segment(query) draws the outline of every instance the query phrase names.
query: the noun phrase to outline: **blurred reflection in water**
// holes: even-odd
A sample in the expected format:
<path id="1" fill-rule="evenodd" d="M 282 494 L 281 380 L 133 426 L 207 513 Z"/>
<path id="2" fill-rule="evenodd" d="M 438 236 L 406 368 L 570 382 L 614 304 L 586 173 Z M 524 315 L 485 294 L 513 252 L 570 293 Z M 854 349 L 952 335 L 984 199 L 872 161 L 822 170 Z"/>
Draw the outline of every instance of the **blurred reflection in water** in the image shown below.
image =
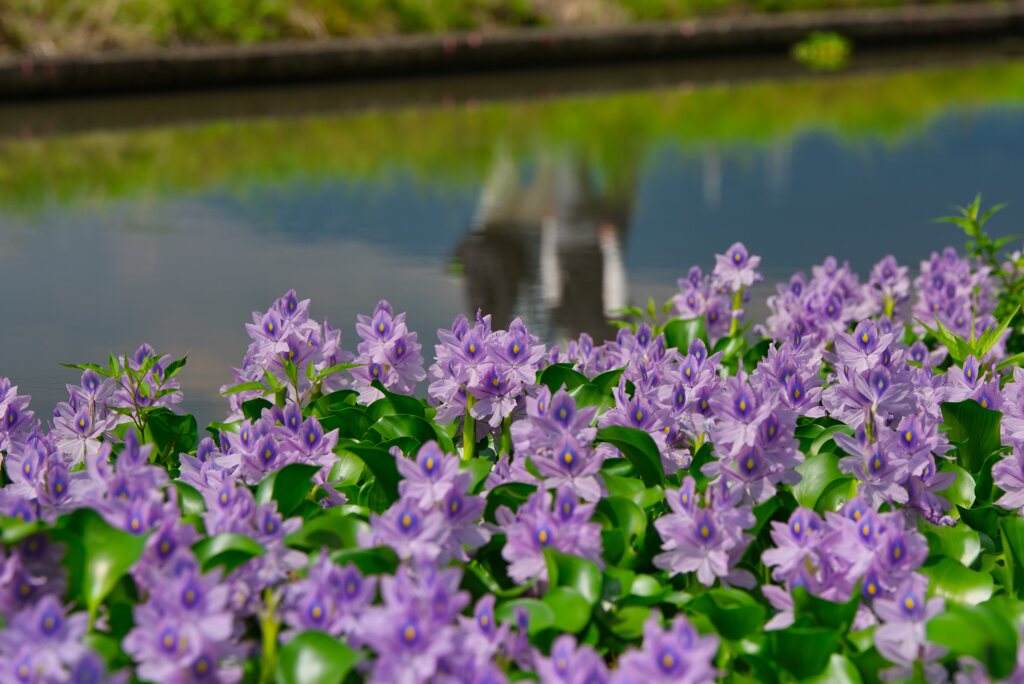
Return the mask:
<path id="1" fill-rule="evenodd" d="M 635 190 L 635 167 L 601 183 L 580 153 L 547 150 L 540 153 L 532 174 L 525 179 L 509 153 L 499 152 L 482 184 L 472 227 L 456 248 L 455 257 L 463 272 L 467 309 L 493 313 L 495 321 L 508 321 L 519 315 L 545 339 L 562 339 L 588 332 L 597 340 L 615 333 L 606 320 L 630 303 L 623 249 L 630 229 Z"/>

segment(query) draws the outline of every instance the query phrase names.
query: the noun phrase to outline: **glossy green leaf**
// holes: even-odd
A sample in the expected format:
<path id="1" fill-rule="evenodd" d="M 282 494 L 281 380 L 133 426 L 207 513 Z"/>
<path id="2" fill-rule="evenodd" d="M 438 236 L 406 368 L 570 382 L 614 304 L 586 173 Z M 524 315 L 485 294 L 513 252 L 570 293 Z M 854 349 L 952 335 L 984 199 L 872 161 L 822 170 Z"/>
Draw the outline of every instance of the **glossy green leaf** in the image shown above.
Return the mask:
<path id="1" fill-rule="evenodd" d="M 165 454 L 176 457 L 179 453 L 188 452 L 194 450 L 198 443 L 198 426 L 195 418 L 192 414 L 179 415 L 165 408 L 161 407 L 147 411 L 147 427 L 159 452 Z"/>
<path id="2" fill-rule="evenodd" d="M 714 588 L 700 595 L 686 606 L 688 611 L 695 611 L 706 616 L 720 635 L 728 639 L 739 640 L 761 629 L 766 617 L 766 609 L 747 592 L 731 588 Z"/>
<path id="3" fill-rule="evenodd" d="M 422 417 L 414 415 L 393 414 L 382 417 L 370 428 L 380 434 L 384 440 L 405 436 L 414 437 L 420 444 L 430 441 L 436 441 L 443 451 L 450 454 L 455 452 L 455 447 L 451 438 L 444 431 Z"/>
<path id="4" fill-rule="evenodd" d="M 305 521 L 301 528 L 284 538 L 285 545 L 310 551 L 323 547 L 330 549 L 358 548 L 358 535 L 369 531 L 369 525 L 358 516 L 341 514 L 332 509 L 327 509 L 322 514 Z"/>
<path id="5" fill-rule="evenodd" d="M 975 658 L 986 666 L 989 675 L 996 680 L 1008 676 L 1015 666 L 1018 637 L 1018 632 L 1013 623 L 997 608 L 998 604 L 983 604 L 975 606 L 965 606 L 949 602 L 945 611 L 931 619 L 926 627 L 929 641 L 947 648 L 953 657 L 968 656 Z"/>
<path id="6" fill-rule="evenodd" d="M 516 612 L 520 609 L 525 611 L 528 616 L 527 632 L 531 636 L 555 625 L 555 612 L 551 605 L 538 599 L 528 598 L 519 598 L 504 602 L 498 605 L 495 612 L 496 618 L 499 622 L 516 625 Z"/>
<path id="7" fill-rule="evenodd" d="M 616 611 L 608 620 L 608 629 L 618 638 L 629 641 L 641 639 L 643 635 L 643 627 L 652 612 L 652 608 L 648 606 L 626 606 Z"/>
<path id="8" fill-rule="evenodd" d="M 813 509 L 819 500 L 821 496 L 834 481 L 848 479 L 838 468 L 839 455 L 831 452 L 824 452 L 808 458 L 795 469 L 801 474 L 801 480 L 792 487 L 791 491 L 799 505 Z"/>
<path id="9" fill-rule="evenodd" d="M 298 463 L 291 463 L 280 469 L 272 472 L 265 477 L 257 487 L 255 497 L 257 504 L 264 504 L 273 501 L 277 502 L 277 510 L 284 517 L 289 517 L 307 497 L 314 487 L 311 478 L 320 470 L 320 466 Z"/>
<path id="10" fill-rule="evenodd" d="M 330 554 L 331 560 L 340 565 L 354 564 L 362 573 L 368 575 L 393 574 L 398 567 L 399 559 L 390 547 L 382 546 L 371 548 L 363 548 L 341 549 Z"/>
<path id="11" fill-rule="evenodd" d="M 626 538 L 630 540 L 644 536 L 647 528 L 647 517 L 642 509 L 632 500 L 617 496 L 609 496 L 603 498 L 598 502 L 596 510 L 598 514 L 605 516 L 612 528 L 622 531 Z"/>
<path id="12" fill-rule="evenodd" d="M 6 516 L 0 516 L 0 542 L 7 544 L 14 544 L 22 540 L 31 535 L 46 529 L 46 524 L 42 521 L 37 520 L 27 521 L 12 517 Z"/>
<path id="13" fill-rule="evenodd" d="M 511 482 L 499 485 L 490 491 L 487 496 L 484 517 L 488 522 L 495 522 L 494 514 L 500 507 L 504 506 L 515 512 L 521 504 L 527 500 L 536 490 L 536 486 L 528 483 Z"/>
<path id="14" fill-rule="evenodd" d="M 840 603 L 829 601 L 813 595 L 806 591 L 803 587 L 798 586 L 793 589 L 794 611 L 797 618 L 806 617 L 815 625 L 832 630 L 841 635 L 846 633 L 852 624 L 860 602 L 860 592 L 854 592 L 850 600 Z"/>
<path id="15" fill-rule="evenodd" d="M 829 660 L 828 666 L 820 675 L 806 680 L 806 684 L 861 684 L 863 680 L 857 667 L 846 657 L 837 653 L 833 653 Z"/>
<path id="16" fill-rule="evenodd" d="M 556 392 L 564 386 L 570 392 L 578 388 L 587 384 L 588 380 L 586 376 L 572 368 L 573 364 L 563 363 L 548 365 L 540 374 L 539 378 L 539 382 L 549 388 L 553 393 Z"/>
<path id="17" fill-rule="evenodd" d="M 591 605 L 576 589 L 565 586 L 551 588 L 541 601 L 553 611 L 554 621 L 552 627 L 561 632 L 570 633 L 580 633 L 590 621 Z"/>
<path id="18" fill-rule="evenodd" d="M 276 680 L 281 684 L 341 684 L 357 664 L 363 660 L 363 656 L 336 639 L 322 632 L 306 631 L 293 637 L 280 650 L 276 672 Z"/>
<path id="19" fill-rule="evenodd" d="M 376 446 L 354 440 L 341 439 L 336 447 L 335 452 L 348 452 L 359 458 L 374 475 L 375 482 L 374 486 L 380 493 L 380 501 L 384 508 L 379 505 L 374 508 L 375 512 L 379 512 L 398 499 L 398 483 L 401 478 L 397 468 L 395 457 L 387 451 Z"/>
<path id="20" fill-rule="evenodd" d="M 994 583 L 991 574 L 968 569 L 959 562 L 951 558 L 943 557 L 934 564 L 923 567 L 920 571 L 930 578 L 929 590 L 935 594 L 960 603 L 974 605 L 988 600 L 994 592 Z"/>
<path id="21" fill-rule="evenodd" d="M 191 515 L 196 516 L 202 515 L 205 511 L 205 503 L 201 494 L 192 486 L 180 480 L 176 480 L 172 482 L 178 493 L 178 504 L 182 515 L 187 516 Z"/>
<path id="22" fill-rule="evenodd" d="M 618 384 L 624 369 L 609 370 L 596 376 L 591 380 L 580 386 L 572 393 L 578 407 L 593 406 L 608 407 L 614 404 L 613 390 Z"/>
<path id="23" fill-rule="evenodd" d="M 623 454 L 633 465 L 637 473 L 647 487 L 662 486 L 666 483 L 659 448 L 648 433 L 640 429 L 618 426 L 608 426 L 598 430 L 596 441 L 609 443 L 619 449 Z"/>
<path id="24" fill-rule="evenodd" d="M 956 477 L 952 484 L 947 488 L 939 492 L 943 497 L 956 506 L 969 507 L 973 505 L 975 500 L 975 490 L 976 484 L 974 478 L 963 468 L 953 463 L 943 462 L 940 468 L 940 472 L 953 472 Z"/>
<path id="25" fill-rule="evenodd" d="M 840 645 L 839 636 L 832 630 L 820 627 L 791 627 L 787 629 L 771 632 L 769 638 L 771 651 L 778 665 L 799 679 L 806 679 L 820 674 L 828 667 L 832 654 L 837 652 Z"/>
<path id="26" fill-rule="evenodd" d="M 1001 447 L 1000 424 L 1002 413 L 983 408 L 975 401 L 969 399 L 964 401 L 953 403 L 946 402 L 941 405 L 944 422 L 950 441 L 958 445 L 956 451 L 958 464 L 970 473 L 978 472 L 987 458 Z"/>
<path id="27" fill-rule="evenodd" d="M 373 403 L 368 410 L 368 414 L 375 420 L 386 414 L 411 415 L 423 418 L 425 414 L 423 404 L 416 398 L 406 395 L 392 392 L 383 386 L 378 380 L 374 380 L 372 386 L 384 395 L 383 398 Z"/>
<path id="28" fill-rule="evenodd" d="M 936 525 L 922 520 L 919 524 L 920 530 L 928 540 L 930 549 L 933 554 L 941 554 L 953 559 L 966 566 L 970 566 L 977 558 L 981 550 L 980 536 L 978 532 L 962 522 L 952 526 Z"/>
<path id="29" fill-rule="evenodd" d="M 66 546 L 65 563 L 69 570 L 68 596 L 80 600 L 93 615 L 100 605 L 121 579 L 142 555 L 146 539 L 144 535 L 134 535 L 114 528 L 107 524 L 99 514 L 90 509 L 79 509 L 58 521 L 58 528 L 51 532 L 52 537 Z"/>
<path id="30" fill-rule="evenodd" d="M 551 548 L 544 548 L 544 555 L 548 572 L 548 582 L 550 587 L 570 587 L 577 591 L 587 602 L 592 608 L 601 598 L 603 580 L 601 570 L 593 561 L 559 552 Z"/>
<path id="31" fill-rule="evenodd" d="M 241 411 L 245 419 L 254 422 L 261 418 L 264 410 L 272 408 L 273 404 L 268 400 L 261 398 L 255 398 L 246 401 L 241 404 Z"/>
<path id="32" fill-rule="evenodd" d="M 686 355 L 692 342 L 697 339 L 701 339 L 707 342 L 707 336 L 705 328 L 705 321 L 703 317 L 689 319 L 675 319 L 668 322 L 664 328 L 666 347 L 678 349 L 682 354 Z"/>
<path id="33" fill-rule="evenodd" d="M 266 551 L 262 545 L 249 537 L 243 535 L 231 533 L 226 533 L 202 539 L 192 547 L 204 573 L 212 568 L 220 566 L 228 573 L 255 557 L 263 555 Z"/>

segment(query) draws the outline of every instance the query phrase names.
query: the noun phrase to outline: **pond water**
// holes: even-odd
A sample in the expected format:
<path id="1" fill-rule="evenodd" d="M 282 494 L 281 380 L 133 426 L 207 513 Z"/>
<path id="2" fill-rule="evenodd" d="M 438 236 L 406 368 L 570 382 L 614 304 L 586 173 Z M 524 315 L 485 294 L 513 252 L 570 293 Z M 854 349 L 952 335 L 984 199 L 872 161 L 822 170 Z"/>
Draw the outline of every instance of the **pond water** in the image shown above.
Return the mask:
<path id="1" fill-rule="evenodd" d="M 0 289 L 6 302 L 0 333 L 0 375 L 10 376 L 44 414 L 77 377 L 59 362 L 99 360 L 147 341 L 164 353 L 190 355 L 183 377 L 188 408 L 207 421 L 223 413 L 217 391 L 244 355 L 249 311 L 264 308 L 290 287 L 313 300 L 313 314 L 343 328 L 344 346 L 355 347 L 354 317 L 385 297 L 408 317 L 427 349 L 458 312 L 491 311 L 501 326 L 517 315 L 551 342 L 586 331 L 604 336 L 607 310 L 667 297 L 692 263 L 711 268 L 714 254 L 739 239 L 761 256 L 766 279 L 754 299 L 762 301 L 775 282 L 834 253 L 863 274 L 887 252 L 912 266 L 946 244 L 963 244 L 955 229 L 929 221 L 982 191 L 986 200 L 1012 202 L 996 226 L 1024 225 L 1020 196 L 1024 167 L 1024 60 L 1006 54 L 908 68 L 899 64 L 829 76 L 756 73 L 740 79 L 714 70 L 707 78 L 662 66 L 619 68 L 614 84 L 604 88 L 595 72 L 541 76 L 509 76 L 520 90 L 503 94 L 494 77 L 391 85 L 359 103 L 351 90 L 308 88 L 261 97 L 229 94 L 0 107 Z"/>

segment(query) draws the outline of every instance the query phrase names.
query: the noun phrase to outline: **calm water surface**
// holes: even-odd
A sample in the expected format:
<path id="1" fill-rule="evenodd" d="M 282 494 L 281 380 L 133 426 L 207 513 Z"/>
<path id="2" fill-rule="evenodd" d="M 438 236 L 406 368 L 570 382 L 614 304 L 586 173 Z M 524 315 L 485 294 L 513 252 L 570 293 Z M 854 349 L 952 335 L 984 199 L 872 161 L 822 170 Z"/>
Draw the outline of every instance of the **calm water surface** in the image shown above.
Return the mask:
<path id="1" fill-rule="evenodd" d="M 1024 61 L 999 60 L 982 64 L 854 76 L 735 84 L 662 83 L 633 92 L 381 109 L 364 112 L 215 120 L 39 135 L 32 129 L 32 108 L 21 109 L 30 133 L 0 139 L 0 285 L 5 304 L 0 333 L 0 375 L 9 375 L 43 412 L 65 396 L 63 384 L 77 379 L 58 362 L 97 360 L 147 341 L 165 353 L 190 355 L 183 377 L 188 408 L 207 421 L 223 413 L 217 390 L 246 351 L 245 321 L 290 287 L 313 300 L 313 314 L 343 328 L 344 346 L 355 348 L 354 318 L 385 297 L 403 311 L 427 348 L 456 314 L 482 307 L 502 322 L 519 315 L 551 342 L 585 330 L 602 335 L 607 309 L 672 295 L 675 281 L 694 263 L 710 268 L 714 254 L 738 239 L 763 256 L 765 287 L 834 253 L 862 273 L 887 252 L 914 267 L 933 250 L 961 242 L 953 229 L 929 221 L 980 190 L 990 200 L 1012 202 L 999 226 L 1024 226 L 1021 181 L 1024 176 Z"/>

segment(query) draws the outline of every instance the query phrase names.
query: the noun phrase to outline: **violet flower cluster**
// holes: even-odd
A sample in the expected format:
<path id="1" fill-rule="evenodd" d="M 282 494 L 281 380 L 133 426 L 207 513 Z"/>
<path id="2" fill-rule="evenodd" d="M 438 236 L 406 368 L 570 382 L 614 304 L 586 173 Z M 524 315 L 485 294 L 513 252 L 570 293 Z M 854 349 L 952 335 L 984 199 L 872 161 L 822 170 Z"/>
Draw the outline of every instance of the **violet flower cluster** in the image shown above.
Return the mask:
<path id="1" fill-rule="evenodd" d="M 799 634 L 803 594 L 836 603 L 858 603 L 849 631 L 871 636 L 854 642 L 888 662 L 880 677 L 944 681 L 954 667 L 983 674 L 990 663 L 947 654 L 948 645 L 931 641 L 925 625 L 962 598 L 934 570 L 950 530 L 970 536 L 957 484 L 974 475 L 961 466 L 965 440 L 952 439 L 946 405 L 972 401 L 977 411 L 999 411 L 1001 447 L 984 455 L 1007 530 L 1024 509 L 1024 370 L 1005 378 L 1003 340 L 983 355 L 952 358 L 928 345 L 910 316 L 968 337 L 993 327 L 998 291 L 988 267 L 948 250 L 923 262 L 912 292 L 909 269 L 886 256 L 862 284 L 847 264 L 829 258 L 808 277 L 798 273 L 768 299 L 767 340 L 755 355 L 743 355 L 744 304 L 760 279 L 760 258 L 738 243 L 719 255 L 710 276 L 693 267 L 673 301 L 678 317 L 702 320 L 705 334 L 674 347 L 665 329 L 649 321 L 622 328 L 614 339 L 597 345 L 588 335 L 549 349 L 518 318 L 499 330 L 482 312 L 440 331 L 428 372 L 416 334 L 386 300 L 357 320 L 355 354 L 342 349 L 340 331 L 310 318 L 309 303 L 291 290 L 245 325 L 251 342 L 227 394 L 227 418 L 184 453 L 156 438 L 150 420 L 179 419 L 181 395 L 172 360 L 145 346 L 105 368 L 89 367 L 44 423 L 8 380 L 0 377 L 0 447 L 6 484 L 0 488 L 0 531 L 7 540 L 0 561 L 0 681 L 241 681 L 257 667 L 266 680 L 282 652 L 316 631 L 353 651 L 357 677 L 376 682 L 502 682 L 533 675 L 543 682 L 709 682 L 750 663 L 734 655 L 773 644 L 763 630 Z M 91 605 L 72 586 L 81 580 L 68 539 L 68 521 L 85 514 L 142 550 L 125 575 Z M 768 622 L 743 639 L 728 637 L 697 606 L 745 592 L 772 607 Z M 274 488 L 285 471 L 307 473 L 298 498 Z M 407 416 L 393 395 L 413 395 L 424 383 L 428 399 Z M 240 561 L 209 562 L 214 543 L 231 544 Z M 564 604 L 586 612 L 582 628 L 565 629 Z M 88 646 L 106 639 L 121 655 L 110 660 Z M 996 540 L 986 532 L 985 563 L 996 567 Z"/>

